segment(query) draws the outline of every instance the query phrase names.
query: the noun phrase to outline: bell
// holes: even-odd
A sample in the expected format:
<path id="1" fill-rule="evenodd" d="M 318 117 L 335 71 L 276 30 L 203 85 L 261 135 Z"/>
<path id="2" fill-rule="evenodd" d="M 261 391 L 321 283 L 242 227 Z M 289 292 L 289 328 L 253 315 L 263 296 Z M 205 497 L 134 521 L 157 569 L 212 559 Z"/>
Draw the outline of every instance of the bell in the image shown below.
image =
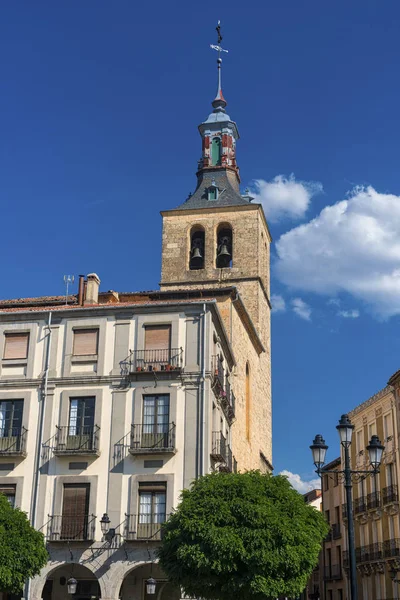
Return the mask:
<path id="1" fill-rule="evenodd" d="M 222 244 L 220 248 L 220 250 L 218 254 L 218 257 L 230 257 L 230 252 L 229 254 L 228 248 L 226 244 Z"/>
<path id="2" fill-rule="evenodd" d="M 201 259 L 203 258 L 199 247 L 195 247 L 197 248 L 194 248 L 192 258 L 192 262 L 195 259 Z"/>
<path id="3" fill-rule="evenodd" d="M 229 252 L 228 247 L 224 242 L 220 247 L 217 257 L 217 268 L 223 268 L 228 267 L 230 266 L 231 256 Z"/>
<path id="4" fill-rule="evenodd" d="M 190 268 L 193 269 L 201 269 L 203 266 L 203 258 L 200 247 L 194 247 L 192 256 L 190 260 Z"/>

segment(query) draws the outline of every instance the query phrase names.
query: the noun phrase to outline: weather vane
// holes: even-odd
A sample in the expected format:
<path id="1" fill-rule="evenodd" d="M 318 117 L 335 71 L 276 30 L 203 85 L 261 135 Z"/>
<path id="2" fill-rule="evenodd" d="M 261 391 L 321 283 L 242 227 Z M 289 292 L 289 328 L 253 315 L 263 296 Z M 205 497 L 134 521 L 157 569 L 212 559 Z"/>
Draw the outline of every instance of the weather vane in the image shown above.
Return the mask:
<path id="1" fill-rule="evenodd" d="M 210 44 L 210 47 L 215 50 L 218 51 L 218 56 L 220 60 L 220 53 L 223 52 L 228 52 L 228 50 L 222 48 L 221 43 L 223 38 L 221 34 L 221 30 L 220 21 L 219 19 L 216 29 L 218 37 L 217 44 Z"/>

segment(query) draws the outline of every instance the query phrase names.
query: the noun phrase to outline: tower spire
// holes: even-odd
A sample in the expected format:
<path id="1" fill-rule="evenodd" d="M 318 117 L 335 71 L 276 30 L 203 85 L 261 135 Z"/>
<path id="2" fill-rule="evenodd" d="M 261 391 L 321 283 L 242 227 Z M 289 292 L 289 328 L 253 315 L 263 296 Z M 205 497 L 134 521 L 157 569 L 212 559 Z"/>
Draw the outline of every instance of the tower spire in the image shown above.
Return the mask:
<path id="1" fill-rule="evenodd" d="M 216 28 L 217 34 L 217 44 L 210 44 L 210 47 L 218 52 L 217 64 L 218 74 L 218 84 L 217 93 L 212 105 L 216 111 L 224 111 L 227 104 L 222 92 L 222 63 L 221 52 L 225 52 L 228 53 L 228 50 L 222 48 L 221 43 L 223 38 L 221 34 L 221 26 L 219 20 Z"/>

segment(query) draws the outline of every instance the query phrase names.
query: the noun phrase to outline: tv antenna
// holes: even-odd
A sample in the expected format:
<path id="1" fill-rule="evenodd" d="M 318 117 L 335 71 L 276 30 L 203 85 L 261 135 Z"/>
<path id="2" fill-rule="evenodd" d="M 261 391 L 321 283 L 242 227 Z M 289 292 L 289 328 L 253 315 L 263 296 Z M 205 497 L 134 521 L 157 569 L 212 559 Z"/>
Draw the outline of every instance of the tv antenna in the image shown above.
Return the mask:
<path id="1" fill-rule="evenodd" d="M 67 306 L 68 302 L 68 293 L 69 285 L 74 283 L 74 275 L 64 275 L 63 280 L 64 278 L 64 283 L 66 287 L 65 299 L 65 303 Z"/>

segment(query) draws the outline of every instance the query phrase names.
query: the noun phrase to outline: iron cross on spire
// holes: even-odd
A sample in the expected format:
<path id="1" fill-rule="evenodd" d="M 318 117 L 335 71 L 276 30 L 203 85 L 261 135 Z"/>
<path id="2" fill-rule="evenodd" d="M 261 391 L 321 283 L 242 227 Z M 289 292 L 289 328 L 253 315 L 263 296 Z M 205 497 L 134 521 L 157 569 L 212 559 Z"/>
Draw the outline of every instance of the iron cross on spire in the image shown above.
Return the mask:
<path id="1" fill-rule="evenodd" d="M 216 29 L 218 37 L 217 44 L 210 44 L 210 47 L 218 52 L 217 64 L 218 66 L 218 89 L 217 94 L 215 101 L 222 101 L 226 105 L 225 101 L 222 94 L 221 75 L 221 62 L 222 64 L 221 52 L 229 52 L 221 46 L 222 39 L 220 22 L 219 20 Z"/>

